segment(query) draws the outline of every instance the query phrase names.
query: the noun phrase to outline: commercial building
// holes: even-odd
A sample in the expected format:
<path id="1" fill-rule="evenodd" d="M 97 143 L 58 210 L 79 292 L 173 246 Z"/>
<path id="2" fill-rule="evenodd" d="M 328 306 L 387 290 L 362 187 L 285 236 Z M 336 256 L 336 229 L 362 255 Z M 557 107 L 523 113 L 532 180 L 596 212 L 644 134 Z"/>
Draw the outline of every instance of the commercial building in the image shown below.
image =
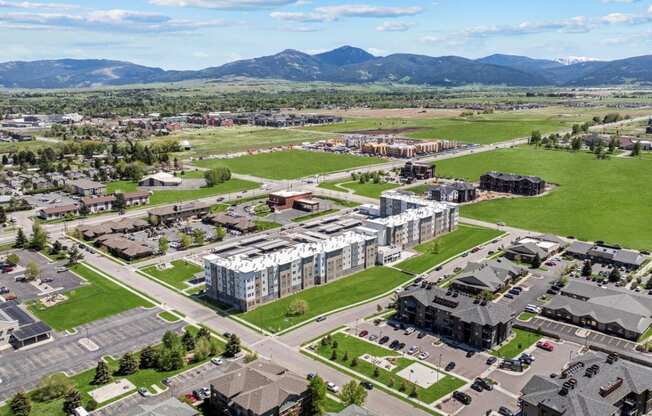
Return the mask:
<path id="1" fill-rule="evenodd" d="M 652 411 L 652 369 L 611 355 L 595 352 L 589 352 L 569 363 L 558 379 L 535 374 L 523 388 L 520 400 L 523 416 L 627 416 L 645 415 Z"/>
<path id="2" fill-rule="evenodd" d="M 310 402 L 307 379 L 268 361 L 259 359 L 251 363 L 243 365 L 236 362 L 225 364 L 229 367 L 224 369 L 224 374 L 210 382 L 211 392 L 209 400 L 210 414 L 242 416 L 302 416 L 308 414 Z"/>
<path id="3" fill-rule="evenodd" d="M 90 196 L 81 198 L 82 207 L 83 206 L 87 209 L 89 213 L 95 213 L 109 211 L 113 209 L 113 205 L 116 199 L 115 195 L 105 195 L 103 196 Z"/>
<path id="4" fill-rule="evenodd" d="M 67 182 L 65 186 L 68 191 L 74 194 L 81 196 L 85 196 L 104 195 L 106 192 L 106 186 L 101 183 L 86 179 L 78 179 Z"/>
<path id="5" fill-rule="evenodd" d="M 542 307 L 542 314 L 552 319 L 567 322 L 611 335 L 636 341 L 652 326 L 652 298 L 646 295 L 641 295 L 626 290 L 602 288 L 592 284 L 575 280 L 571 280 L 553 299 Z"/>
<path id="6" fill-rule="evenodd" d="M 158 173 L 147 176 L 141 179 L 138 183 L 139 186 L 150 187 L 171 187 L 178 186 L 182 184 L 182 179 L 179 178 L 171 174 L 164 172 L 158 172 Z"/>
<path id="7" fill-rule="evenodd" d="M 189 203 L 179 204 L 152 209 L 148 211 L 150 222 L 157 224 L 167 224 L 181 220 L 184 220 L 193 217 L 202 217 L 210 212 L 211 205 L 207 203 L 191 202 Z"/>
<path id="8" fill-rule="evenodd" d="M 459 215 L 457 205 L 449 203 L 442 203 L 418 198 L 411 194 L 389 191 L 381 195 L 380 213 L 381 217 L 366 221 L 363 227 L 376 230 L 377 234 L 377 241 L 379 246 L 396 246 L 401 248 L 410 247 L 427 241 L 441 234 L 454 230 L 457 225 Z"/>
<path id="9" fill-rule="evenodd" d="M 19 322 L 8 315 L 4 310 L 0 309 L 0 350 L 10 347 L 10 339 L 13 332 L 19 328 Z"/>
<path id="10" fill-rule="evenodd" d="M 431 200 L 443 202 L 462 203 L 466 203 L 475 200 L 477 196 L 476 187 L 471 183 L 461 181 L 448 184 L 441 184 L 431 187 L 428 192 L 428 198 Z"/>
<path id="11" fill-rule="evenodd" d="M 277 211 L 293 208 L 308 211 L 314 211 L 319 209 L 319 201 L 314 199 L 311 192 L 297 191 L 280 191 L 278 192 L 270 193 L 268 199 L 267 204 L 272 210 Z"/>
<path id="12" fill-rule="evenodd" d="M 431 179 L 435 177 L 435 165 L 427 163 L 420 163 L 409 161 L 401 168 L 400 174 L 401 178 L 404 178 L 409 181 L 416 180 L 422 180 Z"/>
<path id="13" fill-rule="evenodd" d="M 542 261 L 559 252 L 564 246 L 565 242 L 556 236 L 546 235 L 539 235 L 541 236 L 528 237 L 520 240 L 506 249 L 505 252 L 505 256 L 511 260 L 532 263 L 537 256 Z"/>
<path id="14" fill-rule="evenodd" d="M 480 177 L 480 190 L 527 196 L 535 196 L 544 192 L 546 184 L 544 180 L 539 177 L 533 176 L 525 176 L 508 173 L 492 172 L 488 172 Z"/>
<path id="15" fill-rule="evenodd" d="M 133 241 L 121 234 L 110 234 L 99 237 L 95 242 L 96 245 L 105 249 L 115 256 L 130 261 L 143 258 L 148 257 L 154 254 L 154 250 L 152 247 Z"/>
<path id="16" fill-rule="evenodd" d="M 603 244 L 596 244 L 578 241 L 574 241 L 564 253 L 568 255 L 583 260 L 589 260 L 595 263 L 611 265 L 619 267 L 624 267 L 628 269 L 637 269 L 642 265 L 646 258 L 642 253 L 632 250 L 621 249 L 620 247 Z"/>
<path id="17" fill-rule="evenodd" d="M 452 288 L 471 294 L 479 294 L 485 291 L 496 293 L 502 292 L 519 279 L 527 274 L 527 270 L 504 258 L 492 260 L 487 260 L 480 262 L 469 262 L 461 273 L 452 283 Z"/>
<path id="18" fill-rule="evenodd" d="M 79 215 L 79 205 L 75 204 L 67 204 L 58 206 L 46 208 L 42 208 L 37 211 L 37 215 L 40 219 L 47 220 L 63 219 L 69 216 L 75 216 Z"/>
<path id="19" fill-rule="evenodd" d="M 123 193 L 123 195 L 126 207 L 139 206 L 145 205 L 149 204 L 150 200 L 150 192 L 146 191 L 135 191 L 133 192 L 127 192 Z"/>
<path id="20" fill-rule="evenodd" d="M 317 285 L 326 284 L 352 273 L 371 267 L 375 264 L 377 254 L 375 237 L 348 231 L 320 241 L 302 243 L 288 247 L 285 241 L 266 241 L 258 242 L 251 247 L 259 250 L 252 256 L 247 250 L 227 257 L 214 254 L 204 257 L 205 278 L 208 296 L 244 311 L 252 310 L 261 305 Z"/>
<path id="21" fill-rule="evenodd" d="M 460 294 L 454 290 L 430 286 L 404 292 L 399 295 L 397 319 L 408 324 L 427 330 L 439 335 L 478 349 L 491 349 L 507 340 L 511 336 L 514 314 L 506 304 L 482 301 Z"/>

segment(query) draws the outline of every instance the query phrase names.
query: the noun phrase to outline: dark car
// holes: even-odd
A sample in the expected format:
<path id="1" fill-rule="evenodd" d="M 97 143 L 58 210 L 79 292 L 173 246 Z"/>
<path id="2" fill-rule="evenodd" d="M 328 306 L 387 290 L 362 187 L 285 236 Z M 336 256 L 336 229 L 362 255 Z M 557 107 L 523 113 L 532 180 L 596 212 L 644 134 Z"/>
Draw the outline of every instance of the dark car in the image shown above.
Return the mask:
<path id="1" fill-rule="evenodd" d="M 477 377 L 474 382 L 475 383 L 479 384 L 482 388 L 486 390 L 491 391 L 493 390 L 493 385 L 488 379 Z"/>
<path id="2" fill-rule="evenodd" d="M 368 381 L 363 381 L 359 384 L 364 388 L 368 390 L 372 390 L 374 387 L 372 383 Z"/>
<path id="3" fill-rule="evenodd" d="M 511 293 L 506 293 L 505 295 L 504 293 L 504 298 L 513 299 L 514 299 L 514 295 L 510 294 Z"/>
<path id="4" fill-rule="evenodd" d="M 445 371 L 451 371 L 455 368 L 456 364 L 456 363 L 452 361 L 448 363 L 445 368 Z"/>
<path id="5" fill-rule="evenodd" d="M 497 362 L 497 358 L 493 356 L 491 357 L 490 357 L 486 360 L 486 364 L 488 365 L 492 365 Z"/>
<path id="6" fill-rule="evenodd" d="M 465 405 L 467 405 L 471 404 L 472 400 L 471 396 L 463 392 L 459 391 L 455 391 L 453 394 L 453 398 L 457 400 Z"/>
<path id="7" fill-rule="evenodd" d="M 466 357 L 469 358 L 473 357 L 475 354 L 475 352 L 473 351 L 469 351 L 466 353 Z"/>
<path id="8" fill-rule="evenodd" d="M 422 331 L 421 331 L 417 334 L 417 338 L 420 339 L 425 337 L 426 335 L 426 333 Z"/>
<path id="9" fill-rule="evenodd" d="M 389 337 L 388 336 L 384 336 L 377 342 L 380 344 L 384 344 L 388 342 L 389 341 Z"/>
<path id="10" fill-rule="evenodd" d="M 514 414 L 511 410 L 503 406 L 501 406 L 498 411 L 499 414 L 503 416 L 513 416 Z"/>
<path id="11" fill-rule="evenodd" d="M 362 337 L 363 338 L 367 336 L 368 335 L 368 331 L 364 330 L 359 333 L 359 337 Z"/>
<path id="12" fill-rule="evenodd" d="M 396 349 L 398 347 L 399 343 L 399 341 L 398 340 L 394 340 L 390 343 L 389 348 L 392 349 Z"/>
<path id="13" fill-rule="evenodd" d="M 399 344 L 397 348 L 397 350 L 403 350 L 401 349 L 405 348 L 406 344 L 403 342 L 399 343 Z"/>
<path id="14" fill-rule="evenodd" d="M 471 384 L 470 388 L 478 392 L 482 392 L 484 390 L 483 387 L 483 386 L 476 382 L 475 382 Z"/>
<path id="15" fill-rule="evenodd" d="M 321 322 L 326 320 L 328 318 L 325 316 L 321 316 L 317 318 L 316 321 L 317 322 Z"/>

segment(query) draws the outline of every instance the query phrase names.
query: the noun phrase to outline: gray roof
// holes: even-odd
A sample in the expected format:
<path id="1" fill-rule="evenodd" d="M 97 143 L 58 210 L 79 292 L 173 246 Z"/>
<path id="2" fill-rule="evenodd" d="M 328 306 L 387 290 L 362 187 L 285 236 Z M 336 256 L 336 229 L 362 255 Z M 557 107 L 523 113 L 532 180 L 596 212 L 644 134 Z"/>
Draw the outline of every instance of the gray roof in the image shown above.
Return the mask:
<path id="1" fill-rule="evenodd" d="M 539 247 L 536 243 L 532 242 L 528 242 L 524 243 L 518 243 L 511 246 L 505 251 L 510 252 L 516 255 L 528 255 L 535 256 L 538 254 L 541 259 L 544 259 L 548 254 L 543 248 Z"/>
<path id="2" fill-rule="evenodd" d="M 483 304 L 468 296 L 460 295 L 453 297 L 451 293 L 444 288 L 433 287 L 432 289 L 420 288 L 414 290 L 402 292 L 398 297 L 412 297 L 418 302 L 425 306 L 432 306 L 438 309 L 447 311 L 453 316 L 464 322 L 485 325 L 494 326 L 500 323 L 506 323 L 512 320 L 514 316 L 512 311 L 506 304 L 490 302 Z"/>
<path id="3" fill-rule="evenodd" d="M 487 172 L 485 175 L 500 179 L 506 181 L 517 181 L 526 180 L 535 183 L 539 183 L 543 181 L 540 177 L 534 176 L 529 176 L 521 175 L 510 173 L 505 173 L 493 171 L 491 172 Z"/>
<path id="4" fill-rule="evenodd" d="M 200 414 L 196 409 L 186 404 L 181 402 L 175 398 L 171 398 L 152 405 L 142 404 L 137 405 L 127 410 L 124 416 L 196 416 Z"/>
<path id="5" fill-rule="evenodd" d="M 615 261 L 624 264 L 640 266 L 646 258 L 641 253 L 632 250 L 620 249 L 614 247 L 602 246 L 580 241 L 574 241 L 568 248 L 566 252 L 573 255 L 587 255 Z"/>
<path id="6" fill-rule="evenodd" d="M 496 260 L 487 260 L 480 262 L 469 262 L 458 278 L 453 282 L 478 289 L 487 289 L 493 292 L 502 287 L 505 281 L 517 276 L 521 274 L 524 269 L 504 257 Z"/>
<path id="7" fill-rule="evenodd" d="M 624 360 L 618 360 L 611 364 L 606 363 L 607 354 L 592 352 L 584 355 L 570 365 L 580 362 L 584 365 L 576 372 L 565 379 L 560 378 L 552 379 L 536 375 L 524 386 L 522 400 L 527 403 L 534 406 L 543 405 L 553 409 L 565 416 L 610 416 L 618 413 L 618 409 L 613 405 L 632 392 L 638 394 L 652 389 L 652 369 Z M 614 383 L 620 377 L 623 381 L 622 385 L 604 397 L 600 396 L 600 388 Z M 562 386 L 571 376 L 577 380 L 577 385 L 565 395 L 559 394 Z M 590 377 L 585 376 L 584 372 L 592 365 L 598 365 L 600 369 L 599 373 Z"/>
<path id="8" fill-rule="evenodd" d="M 339 412 L 335 413 L 327 413 L 326 416 L 373 416 L 375 415 L 366 409 L 353 404 L 347 407 Z"/>
<path id="9" fill-rule="evenodd" d="M 575 316 L 589 316 L 597 322 L 607 324 L 612 323 L 617 324 L 627 330 L 638 333 L 643 333 L 652 323 L 652 299 L 625 291 L 601 288 L 594 285 L 577 281 L 571 281 L 565 288 L 548 303 L 544 307 L 551 310 L 564 310 Z"/>
<path id="10" fill-rule="evenodd" d="M 105 185 L 104 184 L 87 179 L 77 179 L 79 180 L 75 180 L 68 182 L 68 185 L 77 187 L 85 190 L 94 189 L 105 187 Z"/>

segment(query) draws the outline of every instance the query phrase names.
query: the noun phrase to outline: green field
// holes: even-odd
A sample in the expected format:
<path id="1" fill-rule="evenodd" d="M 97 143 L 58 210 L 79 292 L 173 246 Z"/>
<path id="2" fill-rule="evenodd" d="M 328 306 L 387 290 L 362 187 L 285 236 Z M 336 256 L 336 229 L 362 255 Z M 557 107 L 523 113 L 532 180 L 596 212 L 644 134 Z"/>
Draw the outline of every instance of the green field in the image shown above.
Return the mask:
<path id="1" fill-rule="evenodd" d="M 383 163 L 384 159 L 372 157 L 364 157 L 342 154 L 296 150 L 285 151 L 261 153 L 229 159 L 221 159 L 201 160 L 193 162 L 197 166 L 207 168 L 226 166 L 233 172 L 271 179 L 294 179 L 324 173 L 339 171 L 358 167 Z"/>
<path id="2" fill-rule="evenodd" d="M 313 131 L 342 133 L 361 132 L 368 130 L 399 129 L 413 129 L 400 133 L 412 138 L 426 140 L 437 139 L 443 139 L 482 144 L 487 144 L 519 138 L 528 137 L 534 129 L 546 134 L 569 128 L 574 122 L 581 121 L 580 117 L 570 117 L 560 114 L 543 114 L 536 112 L 517 112 L 505 113 L 499 113 L 469 117 L 418 119 L 374 118 L 360 118 L 348 119 L 342 123 L 329 125 L 304 127 L 304 129 Z"/>
<path id="3" fill-rule="evenodd" d="M 182 190 L 155 190 L 150 198 L 150 205 L 168 204 L 178 202 L 195 200 L 212 196 L 236 192 L 259 188 L 260 184 L 250 181 L 233 178 L 226 182 L 210 187 L 204 187 L 196 189 Z M 117 191 L 128 192 L 132 192 L 138 189 L 137 183 L 128 181 L 115 181 L 107 184 L 107 193 L 112 193 Z"/>
<path id="4" fill-rule="evenodd" d="M 355 303 L 367 300 L 382 294 L 410 280 L 411 276 L 393 269 L 382 267 L 374 267 L 340 279 L 335 282 L 305 290 L 301 292 L 259 307 L 254 310 L 239 315 L 240 318 L 258 327 L 273 333 L 278 332 L 339 308 L 346 307 Z M 308 305 L 308 310 L 304 315 L 296 316 L 287 316 L 288 307 L 295 299 L 301 299 L 306 301 Z"/>
<path id="5" fill-rule="evenodd" d="M 582 152 L 576 153 L 538 149 L 525 146 L 517 148 L 496 151 L 440 161 L 436 164 L 440 175 L 465 178 L 477 181 L 480 175 L 491 170 L 541 176 L 545 181 L 559 185 L 550 194 L 541 197 L 501 199 L 461 207 L 462 216 L 494 222 L 500 222 L 517 227 L 564 236 L 572 236 L 584 240 L 600 240 L 638 249 L 652 249 L 652 235 L 649 231 L 650 208 L 652 204 L 652 192 L 642 191 L 652 176 L 652 165 L 651 160 L 613 157 L 608 160 L 597 160 L 594 155 Z"/>
<path id="6" fill-rule="evenodd" d="M 189 287 L 185 282 L 193 278 L 195 274 L 202 271 L 202 267 L 184 260 L 176 260 L 171 263 L 173 267 L 165 270 L 159 270 L 156 265 L 143 268 L 142 271 L 180 290 L 183 290 Z"/>
<path id="7" fill-rule="evenodd" d="M 56 330 L 64 330 L 71 329 L 80 325 L 117 314 L 136 307 L 150 307 L 155 306 L 148 301 L 111 281 L 103 277 L 83 264 L 77 264 L 70 269 L 88 281 L 88 285 L 65 293 L 69 299 L 48 308 L 42 307 L 40 303 L 34 303 L 29 306 L 29 310 L 40 319 Z"/>
<path id="8" fill-rule="evenodd" d="M 202 156 L 245 151 L 250 149 L 269 148 L 280 146 L 299 145 L 304 142 L 311 142 L 330 137 L 331 134 L 320 132 L 311 132 L 299 130 L 242 126 L 236 126 L 229 128 L 210 128 L 186 130 L 165 137 L 148 140 L 145 144 L 151 144 L 173 140 L 188 140 L 192 146 L 191 151 L 182 152 L 182 156 Z"/>
<path id="9" fill-rule="evenodd" d="M 337 343 L 336 353 L 338 357 L 333 361 L 332 357 L 333 349 L 331 344 L 324 345 L 317 343 L 316 353 L 326 360 L 335 362 L 348 368 L 357 373 L 362 374 L 393 390 L 398 391 L 402 381 L 407 385 L 410 381 L 401 378 L 397 373 L 416 362 L 412 359 L 403 357 L 396 352 L 360 339 L 354 336 L 342 333 L 333 334 L 331 339 Z M 440 381 L 425 389 L 417 386 L 418 400 L 430 404 L 464 385 L 464 381 L 442 373 Z M 374 377 L 374 365 L 358 358 L 365 353 L 377 357 L 394 357 L 396 367 L 391 372 L 380 368 L 377 377 Z M 357 358 L 357 364 L 352 367 L 351 362 L 353 358 Z M 348 355 L 348 360 L 344 359 L 345 351 Z M 404 393 L 410 394 L 409 387 Z"/>
<path id="10" fill-rule="evenodd" d="M 516 358 L 525 350 L 542 338 L 542 336 L 535 333 L 523 330 L 517 328 L 513 328 L 515 336 L 506 344 L 496 350 L 492 351 L 491 354 L 504 359 L 512 359 Z"/>
<path id="11" fill-rule="evenodd" d="M 342 192 L 350 191 L 355 194 L 371 198 L 379 198 L 382 193 L 389 190 L 394 189 L 400 186 L 399 184 L 383 182 L 376 184 L 371 181 L 364 183 L 357 181 L 346 180 L 348 181 L 339 181 L 323 182 L 318 185 L 322 188 Z"/>
<path id="12" fill-rule="evenodd" d="M 493 239 L 501 235 L 500 231 L 486 228 L 464 225 L 459 225 L 455 231 L 443 235 L 433 240 L 415 247 L 415 250 L 423 254 L 404 261 L 395 266 L 400 269 L 410 273 L 419 274 L 427 271 L 441 263 L 477 246 Z"/>

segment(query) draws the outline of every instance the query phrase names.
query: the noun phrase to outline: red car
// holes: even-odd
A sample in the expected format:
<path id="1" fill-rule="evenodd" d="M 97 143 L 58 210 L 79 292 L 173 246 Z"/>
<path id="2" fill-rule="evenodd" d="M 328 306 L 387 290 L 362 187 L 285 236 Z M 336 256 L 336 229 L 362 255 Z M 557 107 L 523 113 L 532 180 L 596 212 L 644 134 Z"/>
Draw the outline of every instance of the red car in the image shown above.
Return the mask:
<path id="1" fill-rule="evenodd" d="M 547 351 L 553 351 L 554 349 L 554 344 L 551 343 L 547 341 L 540 341 L 535 345 L 540 348 Z"/>
<path id="2" fill-rule="evenodd" d="M 364 330 L 359 333 L 359 337 L 362 337 L 363 338 L 367 336 L 368 335 L 368 331 Z"/>

